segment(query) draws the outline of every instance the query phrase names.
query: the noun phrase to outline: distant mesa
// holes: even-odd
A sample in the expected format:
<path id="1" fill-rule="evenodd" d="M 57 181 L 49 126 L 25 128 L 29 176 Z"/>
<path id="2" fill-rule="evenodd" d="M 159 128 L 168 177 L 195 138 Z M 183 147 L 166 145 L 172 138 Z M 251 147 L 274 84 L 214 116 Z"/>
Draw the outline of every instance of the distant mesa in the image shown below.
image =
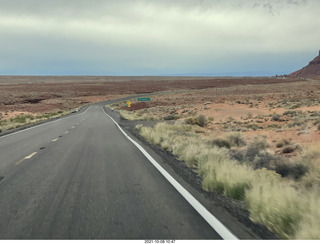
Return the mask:
<path id="1" fill-rule="evenodd" d="M 319 50 L 319 55 L 313 59 L 313 60 L 309 62 L 309 64 L 301 69 L 290 74 L 289 76 L 294 78 L 299 77 L 305 78 L 309 77 L 320 76 L 320 52 Z"/>

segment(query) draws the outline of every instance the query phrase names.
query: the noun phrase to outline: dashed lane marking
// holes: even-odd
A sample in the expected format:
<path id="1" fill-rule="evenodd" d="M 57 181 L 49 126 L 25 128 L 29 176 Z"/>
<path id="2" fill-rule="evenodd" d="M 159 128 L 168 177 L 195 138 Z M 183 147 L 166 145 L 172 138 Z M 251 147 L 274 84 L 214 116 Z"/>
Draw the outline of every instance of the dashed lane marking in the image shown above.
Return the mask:
<path id="1" fill-rule="evenodd" d="M 56 138 L 52 140 L 52 142 L 56 142 L 59 138 Z"/>
<path id="2" fill-rule="evenodd" d="M 65 133 L 66 134 L 70 132 L 68 131 L 67 131 L 63 133 Z"/>
<path id="3" fill-rule="evenodd" d="M 28 159 L 31 159 L 35 154 L 36 156 L 37 152 L 34 152 L 29 155 L 25 157 L 17 162 L 16 163 L 15 165 L 18 165 L 24 161 Z"/>

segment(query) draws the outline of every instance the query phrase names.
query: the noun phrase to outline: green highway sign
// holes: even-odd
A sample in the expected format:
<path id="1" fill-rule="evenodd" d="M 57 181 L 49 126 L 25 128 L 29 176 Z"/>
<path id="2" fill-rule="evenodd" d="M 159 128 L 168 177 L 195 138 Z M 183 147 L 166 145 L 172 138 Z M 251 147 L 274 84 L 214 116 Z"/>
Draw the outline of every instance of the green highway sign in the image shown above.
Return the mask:
<path id="1" fill-rule="evenodd" d="M 138 101 L 150 101 L 152 99 L 148 98 L 137 98 Z"/>

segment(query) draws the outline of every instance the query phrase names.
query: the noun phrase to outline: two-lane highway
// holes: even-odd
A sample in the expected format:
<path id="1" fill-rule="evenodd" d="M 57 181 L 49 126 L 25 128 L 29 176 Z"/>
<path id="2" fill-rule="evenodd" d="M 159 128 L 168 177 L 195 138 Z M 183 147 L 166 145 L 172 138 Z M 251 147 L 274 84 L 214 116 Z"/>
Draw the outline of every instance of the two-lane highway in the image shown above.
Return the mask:
<path id="1" fill-rule="evenodd" d="M 0 239 L 218 239 L 222 238 L 212 228 L 160 173 L 140 151 L 122 134 L 112 120 L 107 116 L 99 105 L 93 105 L 85 112 L 0 138 L 0 175 L 5 177 L 0 182 Z"/>

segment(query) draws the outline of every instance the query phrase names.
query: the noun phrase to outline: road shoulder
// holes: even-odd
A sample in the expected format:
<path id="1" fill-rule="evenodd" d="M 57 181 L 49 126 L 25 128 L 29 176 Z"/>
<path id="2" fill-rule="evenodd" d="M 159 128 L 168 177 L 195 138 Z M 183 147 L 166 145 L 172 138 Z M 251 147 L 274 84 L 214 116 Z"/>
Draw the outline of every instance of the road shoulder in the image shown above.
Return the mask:
<path id="1" fill-rule="evenodd" d="M 107 108 L 103 108 L 121 127 L 125 132 L 149 153 L 161 166 L 211 213 L 233 232 L 239 239 L 277 239 L 277 236 L 265 227 L 254 223 L 250 219 L 248 210 L 245 209 L 243 202 L 232 199 L 216 193 L 209 193 L 202 190 L 201 184 L 201 178 L 191 169 L 187 167 L 185 163 L 179 160 L 173 155 L 166 151 L 145 141 L 135 128 L 136 124 L 152 125 L 156 123 L 155 121 L 130 121 L 122 119 L 118 113 Z"/>

